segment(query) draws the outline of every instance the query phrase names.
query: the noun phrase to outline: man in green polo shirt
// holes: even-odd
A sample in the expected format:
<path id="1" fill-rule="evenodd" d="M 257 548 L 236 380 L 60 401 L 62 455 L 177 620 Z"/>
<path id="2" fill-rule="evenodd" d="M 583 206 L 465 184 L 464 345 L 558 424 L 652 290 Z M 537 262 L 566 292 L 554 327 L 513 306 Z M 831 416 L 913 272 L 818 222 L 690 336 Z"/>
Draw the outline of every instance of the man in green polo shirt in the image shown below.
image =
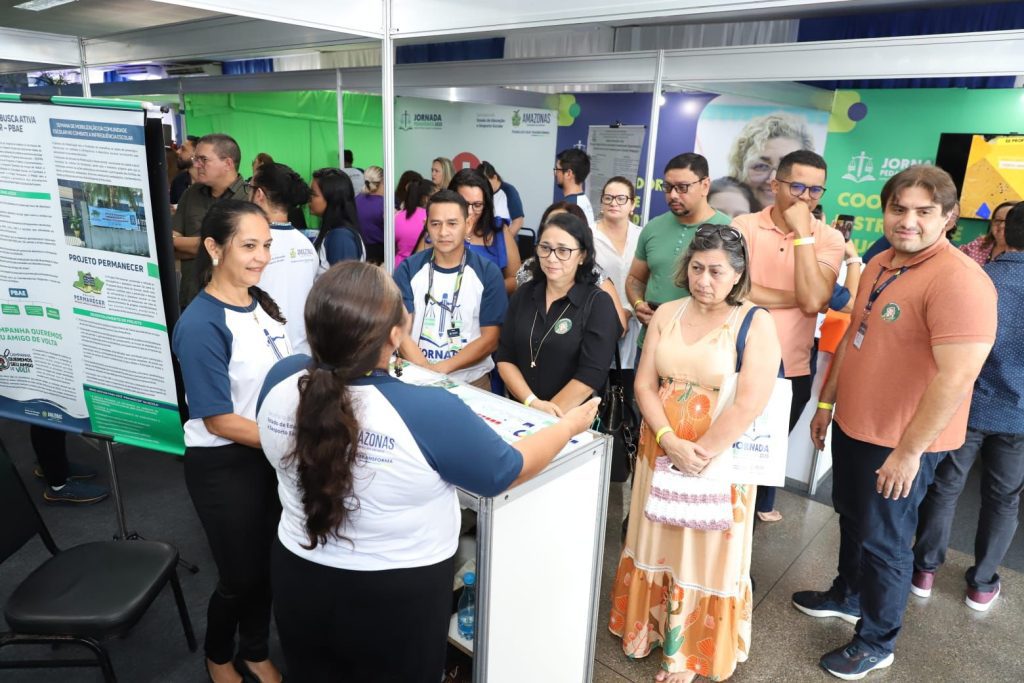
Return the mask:
<path id="1" fill-rule="evenodd" d="M 684 153 L 672 158 L 665 167 L 663 177 L 663 191 L 670 211 L 649 221 L 642 231 L 625 285 L 625 289 L 639 321 L 645 325 L 637 344 L 642 347 L 647 325 L 654 311 L 650 304 L 656 305 L 690 295 L 688 290 L 674 285 L 674 278 L 679 259 L 689 246 L 698 226 L 707 223 L 728 225 L 732 222 L 729 216 L 711 207 L 707 201 L 710 184 L 708 164 L 704 156 L 694 153 Z"/>
<path id="2" fill-rule="evenodd" d="M 197 180 L 182 194 L 172 219 L 174 253 L 181 263 L 181 279 L 179 287 L 179 305 L 183 310 L 199 291 L 195 268 L 195 259 L 200 247 L 200 227 L 207 212 L 217 202 L 224 199 L 247 199 L 244 179 L 237 173 L 240 162 L 240 150 L 236 141 L 226 134 L 210 134 L 201 138 L 196 145 L 193 163 L 197 170 Z"/>

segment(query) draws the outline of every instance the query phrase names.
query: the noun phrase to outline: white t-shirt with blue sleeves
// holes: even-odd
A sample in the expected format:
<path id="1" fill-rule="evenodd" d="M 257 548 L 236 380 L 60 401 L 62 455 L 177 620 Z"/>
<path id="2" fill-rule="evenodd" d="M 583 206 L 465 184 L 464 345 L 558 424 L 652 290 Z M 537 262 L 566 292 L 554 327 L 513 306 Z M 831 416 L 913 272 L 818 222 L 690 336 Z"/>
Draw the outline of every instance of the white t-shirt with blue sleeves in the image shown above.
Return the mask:
<path id="1" fill-rule="evenodd" d="M 467 248 L 466 264 L 458 297 L 453 309 L 459 267 L 447 268 L 434 267 L 433 287 L 428 300 L 428 296 L 433 248 L 412 255 L 401 263 L 394 273 L 394 278 L 400 289 L 407 309 L 413 315 L 412 336 L 429 363 L 435 363 L 453 356 L 471 342 L 479 338 L 481 327 L 500 326 L 504 321 L 508 306 L 503 274 L 496 265 Z M 464 382 L 472 382 L 487 374 L 495 365 L 488 355 L 476 364 L 450 373 L 451 378 Z"/>
<path id="2" fill-rule="evenodd" d="M 428 566 L 450 558 L 456 551 L 461 515 L 455 486 L 486 496 L 497 495 L 506 489 L 522 471 L 523 459 L 457 397 L 441 388 L 411 386 L 391 377 L 375 375 L 357 380 L 350 385 L 360 431 L 357 461 L 355 465 L 352 509 L 339 532 L 344 539 L 330 537 L 326 543 L 308 551 L 302 493 L 293 459 L 285 458 L 294 448 L 295 417 L 299 401 L 298 380 L 307 373 L 308 356 L 294 356 L 278 363 L 268 376 L 260 398 L 257 420 L 264 452 L 277 473 L 283 511 L 278 530 L 279 541 L 295 555 L 325 566 L 366 571 Z"/>
<path id="3" fill-rule="evenodd" d="M 286 327 L 291 348 L 300 353 L 308 353 L 309 347 L 306 338 L 304 314 L 306 299 L 318 273 L 320 260 L 315 249 L 306 236 L 289 223 L 272 223 L 270 261 L 263 272 L 258 286 L 269 294 L 275 300 L 287 322 Z"/>
<path id="4" fill-rule="evenodd" d="M 209 447 L 227 445 L 234 442 L 208 432 L 202 418 L 225 414 L 235 414 L 255 420 L 257 399 L 268 372 L 278 360 L 289 355 L 291 351 L 284 325 L 270 317 L 255 300 L 247 307 L 233 306 L 222 302 L 202 290 L 185 310 L 174 328 L 172 347 L 181 367 L 190 417 L 184 427 L 185 445 L 189 447 Z"/>

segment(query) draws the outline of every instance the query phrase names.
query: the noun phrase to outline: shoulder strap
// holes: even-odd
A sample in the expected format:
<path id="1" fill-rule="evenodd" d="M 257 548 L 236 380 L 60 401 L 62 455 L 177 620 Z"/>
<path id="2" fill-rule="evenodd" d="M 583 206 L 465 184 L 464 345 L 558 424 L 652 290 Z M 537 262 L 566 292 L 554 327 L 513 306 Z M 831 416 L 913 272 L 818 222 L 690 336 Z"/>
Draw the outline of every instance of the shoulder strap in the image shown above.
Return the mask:
<path id="1" fill-rule="evenodd" d="M 768 310 L 760 306 L 752 306 L 745 315 L 738 331 L 736 339 L 736 373 L 740 372 L 744 350 L 745 350 L 746 338 L 751 324 L 752 318 L 756 311 L 761 310 Z"/>

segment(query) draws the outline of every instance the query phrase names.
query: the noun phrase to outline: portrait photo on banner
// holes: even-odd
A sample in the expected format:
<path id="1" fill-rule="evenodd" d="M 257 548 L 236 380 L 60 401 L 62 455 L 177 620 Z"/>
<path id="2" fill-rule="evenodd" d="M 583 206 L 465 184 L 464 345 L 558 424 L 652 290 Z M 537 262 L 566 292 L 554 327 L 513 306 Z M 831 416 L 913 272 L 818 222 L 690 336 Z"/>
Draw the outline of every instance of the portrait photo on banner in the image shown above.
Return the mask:
<path id="1" fill-rule="evenodd" d="M 770 182 L 781 158 L 790 152 L 800 149 L 810 149 L 824 155 L 829 113 L 813 109 L 784 106 L 731 96 L 723 96 L 713 99 L 703 110 L 698 121 L 694 151 L 707 157 L 712 183 L 709 204 L 732 216 L 758 211 L 774 202 Z"/>

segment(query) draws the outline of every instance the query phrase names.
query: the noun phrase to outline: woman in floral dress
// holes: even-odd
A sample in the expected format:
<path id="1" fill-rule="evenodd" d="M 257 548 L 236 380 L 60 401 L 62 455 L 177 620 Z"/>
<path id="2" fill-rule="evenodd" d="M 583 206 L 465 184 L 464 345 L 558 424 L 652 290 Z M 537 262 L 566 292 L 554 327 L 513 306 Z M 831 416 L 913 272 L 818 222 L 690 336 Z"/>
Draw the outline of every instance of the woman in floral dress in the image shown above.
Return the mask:
<path id="1" fill-rule="evenodd" d="M 757 310 L 751 315 L 734 402 L 712 422 L 722 378 L 736 370 L 736 336 L 752 304 L 743 301 L 750 288 L 745 244 L 739 232 L 727 226 L 701 225 L 680 265 L 676 283 L 689 289 L 692 296 L 660 306 L 651 321 L 637 373 L 636 394 L 644 419 L 626 539 L 613 588 L 609 629 L 622 639 L 623 651 L 630 658 L 646 657 L 654 647 L 662 647 L 662 664 L 656 681 L 688 683 L 698 675 L 714 680 L 729 679 L 738 662 L 745 661 L 750 645 L 752 600 L 749 574 L 755 488 L 699 478 L 702 471 L 745 431 L 769 400 L 780 361 L 780 348 L 774 323 L 767 311 Z M 696 478 L 691 483 L 695 508 L 694 522 L 684 527 L 650 520 L 644 513 L 658 456 L 666 455 L 679 471 Z M 701 515 L 701 504 L 718 501 L 720 510 L 731 510 L 731 517 L 709 524 Z"/>

